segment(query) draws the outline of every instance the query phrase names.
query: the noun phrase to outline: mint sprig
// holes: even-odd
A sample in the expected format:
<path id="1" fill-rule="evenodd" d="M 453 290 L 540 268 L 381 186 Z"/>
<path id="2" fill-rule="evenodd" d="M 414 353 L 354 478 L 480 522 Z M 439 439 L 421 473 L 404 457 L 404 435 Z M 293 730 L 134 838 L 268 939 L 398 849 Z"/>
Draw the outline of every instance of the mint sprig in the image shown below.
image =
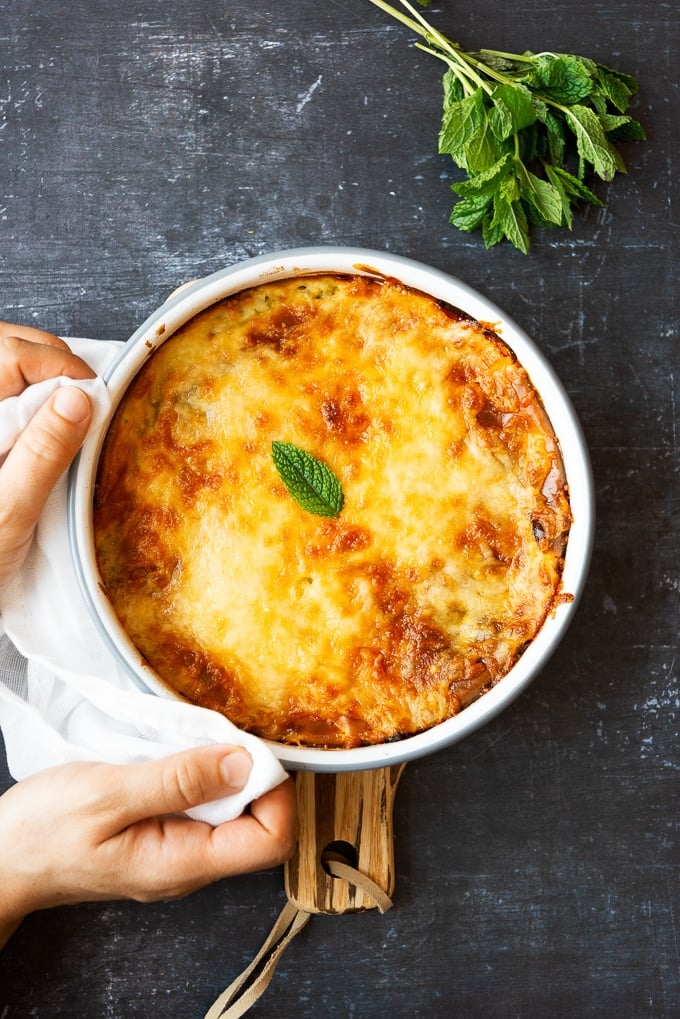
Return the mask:
<path id="1" fill-rule="evenodd" d="M 445 62 L 442 123 L 439 135 L 439 152 L 450 156 L 467 177 L 451 186 L 459 197 L 449 221 L 465 233 L 480 229 L 487 249 L 506 239 L 524 253 L 528 253 L 532 226 L 572 228 L 574 206 L 580 202 L 603 204 L 583 181 L 589 171 L 606 182 L 627 171 L 616 142 L 645 140 L 643 127 L 626 113 L 631 98 L 639 91 L 636 79 L 583 56 L 550 52 L 514 54 L 492 50 L 467 51 L 434 28 L 407 0 L 400 0 L 410 17 L 383 0 L 369 0 L 424 39 L 415 46 Z"/>
<path id="2" fill-rule="evenodd" d="M 311 454 L 291 443 L 276 441 L 272 443 L 272 456 L 274 464 L 286 489 L 293 498 L 303 509 L 312 514 L 325 517 L 337 517 L 341 511 L 344 503 L 344 497 L 340 482 L 328 465 Z"/>

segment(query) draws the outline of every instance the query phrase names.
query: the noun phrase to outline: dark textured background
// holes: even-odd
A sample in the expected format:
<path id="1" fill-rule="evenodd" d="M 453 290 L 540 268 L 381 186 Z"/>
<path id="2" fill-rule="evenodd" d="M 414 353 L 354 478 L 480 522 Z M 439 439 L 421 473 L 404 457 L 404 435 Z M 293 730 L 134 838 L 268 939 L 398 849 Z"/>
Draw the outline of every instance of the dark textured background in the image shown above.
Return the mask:
<path id="1" fill-rule="evenodd" d="M 596 190 L 607 204 L 577 214 L 573 231 L 537 234 L 528 258 L 506 245 L 492 250 L 448 226 L 453 165 L 437 155 L 441 66 L 412 48 L 410 34 L 364 0 L 274 3 L 257 0 L 122 0 L 0 1 L 0 317 L 70 335 L 125 339 L 177 284 L 253 254 L 315 243 L 360 245 L 397 251 L 457 275 L 495 301 L 535 339 L 563 379 L 580 417 L 591 449 L 598 499 L 598 529 L 589 585 L 568 635 L 541 676 L 505 714 L 457 746 L 407 766 L 396 800 L 396 906 L 390 913 L 315 918 L 289 949 L 255 1016 L 391 1017 L 680 1016 L 679 877 L 678 619 L 680 594 L 677 417 L 677 311 L 678 15 L 677 3 L 616 0 L 436 2 L 429 11 L 439 27 L 469 47 L 579 51 L 639 77 L 642 92 L 634 110 L 647 126 L 649 143 L 625 148 L 630 174 Z M 281 871 L 221 883 L 178 903 L 87 905 L 32 915 L 0 956 L 0 1019 L 200 1017 L 223 986 L 251 960 L 284 901 Z"/>

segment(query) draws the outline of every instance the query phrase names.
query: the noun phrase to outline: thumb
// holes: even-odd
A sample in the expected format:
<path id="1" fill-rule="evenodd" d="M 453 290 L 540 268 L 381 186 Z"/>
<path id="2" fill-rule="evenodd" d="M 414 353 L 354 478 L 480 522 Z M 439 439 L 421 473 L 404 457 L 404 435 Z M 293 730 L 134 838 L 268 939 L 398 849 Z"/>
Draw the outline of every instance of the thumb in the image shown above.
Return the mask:
<path id="1" fill-rule="evenodd" d="M 28 543 L 46 500 L 55 483 L 68 466 L 82 443 L 91 419 L 91 406 L 87 395 L 78 388 L 69 386 L 59 388 L 34 415 L 10 451 L 0 471 L 0 519 L 2 523 L 0 557 L 4 561 L 11 559 L 13 554 L 20 558 Z"/>
<path id="2" fill-rule="evenodd" d="M 116 791 L 112 821 L 118 829 L 122 820 L 127 826 L 144 819 L 164 814 L 177 813 L 240 791 L 246 786 L 252 769 L 252 758 L 242 747 L 204 746 L 168 756 L 155 761 L 119 766 L 116 777 Z"/>

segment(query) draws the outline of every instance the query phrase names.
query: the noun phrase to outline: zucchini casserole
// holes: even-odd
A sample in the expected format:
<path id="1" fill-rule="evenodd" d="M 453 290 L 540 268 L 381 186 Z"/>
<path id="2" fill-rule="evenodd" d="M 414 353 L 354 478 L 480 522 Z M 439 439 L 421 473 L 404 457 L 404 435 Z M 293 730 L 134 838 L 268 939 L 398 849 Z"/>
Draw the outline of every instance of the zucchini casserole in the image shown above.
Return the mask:
<path id="1" fill-rule="evenodd" d="M 319 747 L 352 747 L 397 739 L 430 728 L 464 709 L 508 673 L 561 598 L 561 568 L 571 521 L 559 443 L 527 373 L 492 327 L 394 280 L 356 274 L 323 274 L 266 282 L 222 300 L 190 320 L 148 357 L 119 404 L 106 435 L 98 470 L 93 511 L 96 555 L 103 587 L 132 643 L 167 687 L 190 701 L 223 713 L 241 728 L 275 741 Z M 323 465 L 339 483 L 343 503 L 336 514 L 318 515 L 292 496 L 272 456 L 273 445 L 286 443 Z"/>

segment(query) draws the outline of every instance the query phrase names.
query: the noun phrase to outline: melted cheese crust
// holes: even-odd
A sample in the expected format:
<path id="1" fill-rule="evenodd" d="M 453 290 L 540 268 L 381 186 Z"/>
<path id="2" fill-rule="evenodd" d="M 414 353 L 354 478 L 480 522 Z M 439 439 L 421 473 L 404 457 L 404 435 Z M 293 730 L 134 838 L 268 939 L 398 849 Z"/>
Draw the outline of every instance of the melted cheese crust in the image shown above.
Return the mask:
<path id="1" fill-rule="evenodd" d="M 537 632 L 557 599 L 570 515 L 558 445 L 528 375 L 494 332 L 458 312 L 395 282 L 355 276 L 315 276 L 267 283 L 226 299 L 192 319 L 151 356 L 124 396 L 109 429 L 99 466 L 94 509 L 96 554 L 106 592 L 132 641 L 166 684 L 191 701 L 224 713 L 239 726 L 275 741 L 342 748 L 388 740 L 423 730 L 458 712 L 507 673 Z M 341 480 L 345 501 L 339 518 L 309 515 L 289 496 L 272 463 L 273 440 L 292 442 L 325 461 Z"/>

